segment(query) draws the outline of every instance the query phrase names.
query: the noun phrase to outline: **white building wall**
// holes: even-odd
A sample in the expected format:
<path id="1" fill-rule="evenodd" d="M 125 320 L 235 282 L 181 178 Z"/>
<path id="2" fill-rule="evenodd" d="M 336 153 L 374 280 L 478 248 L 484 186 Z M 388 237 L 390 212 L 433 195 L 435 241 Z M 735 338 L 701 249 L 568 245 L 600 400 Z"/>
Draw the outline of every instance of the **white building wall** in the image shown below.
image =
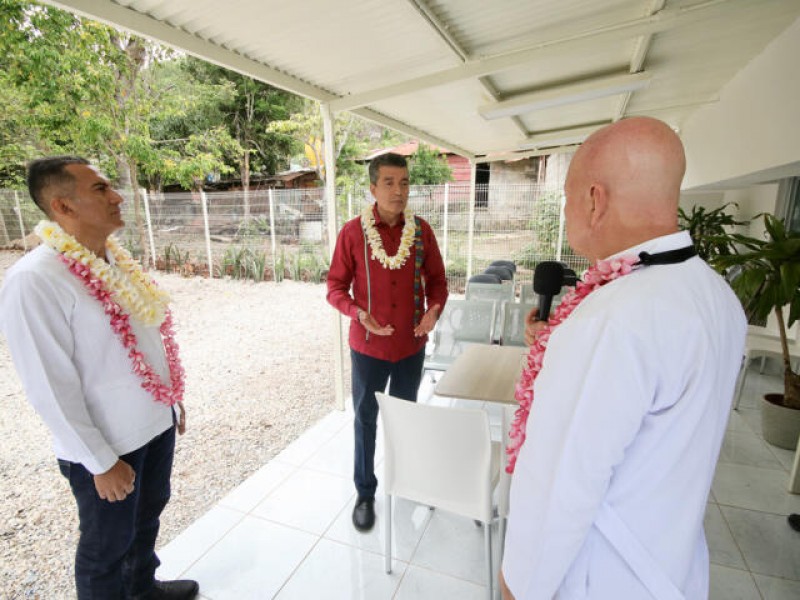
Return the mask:
<path id="1" fill-rule="evenodd" d="M 778 183 L 772 183 L 725 191 L 723 203 L 732 202 L 738 204 L 738 212 L 735 213 L 737 220 L 750 221 L 749 228 L 741 233 L 755 237 L 761 237 L 764 232 L 763 218 L 754 218 L 761 213 L 767 212 L 774 214 L 777 200 Z"/>
<path id="2" fill-rule="evenodd" d="M 770 44 L 723 88 L 718 102 L 698 110 L 687 119 L 680 133 L 687 151 L 687 172 L 684 182 L 684 190 L 712 184 L 796 162 L 800 170 L 800 68 L 800 18 Z"/>

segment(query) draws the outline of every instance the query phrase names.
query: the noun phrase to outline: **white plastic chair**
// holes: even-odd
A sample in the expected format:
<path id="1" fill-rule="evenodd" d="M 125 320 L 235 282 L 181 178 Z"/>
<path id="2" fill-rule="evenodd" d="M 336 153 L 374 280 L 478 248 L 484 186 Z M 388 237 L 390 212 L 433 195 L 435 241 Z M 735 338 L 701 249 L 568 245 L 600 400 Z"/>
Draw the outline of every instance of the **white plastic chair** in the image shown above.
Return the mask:
<path id="1" fill-rule="evenodd" d="M 528 281 L 520 282 L 520 302 L 529 304 L 537 302 L 539 296 L 534 292 L 532 282 Z"/>
<path id="2" fill-rule="evenodd" d="M 484 300 L 501 302 L 514 300 L 515 290 L 513 282 L 509 281 L 498 284 L 473 282 L 466 283 L 465 298 L 468 300 Z"/>
<path id="3" fill-rule="evenodd" d="M 455 513 L 482 523 L 484 528 L 486 572 L 488 598 L 492 599 L 493 579 L 491 525 L 494 513 L 492 499 L 493 491 L 499 480 L 501 460 L 501 444 L 491 441 L 488 414 L 482 410 L 431 406 L 407 401 L 376 392 L 384 429 L 384 487 L 386 495 L 385 512 L 386 535 L 385 540 L 385 568 L 387 573 L 391 573 L 391 547 L 392 497 L 396 496 Z"/>
<path id="4" fill-rule="evenodd" d="M 503 309 L 503 322 L 500 337 L 500 345 L 525 346 L 525 319 L 527 315 L 537 304 L 517 303 L 506 303 Z"/>
<path id="5" fill-rule="evenodd" d="M 424 370 L 445 371 L 469 343 L 491 343 L 494 337 L 497 308 L 497 303 L 492 301 L 448 299 L 443 312 L 438 321 L 433 333 L 433 349 L 431 355 L 424 361 Z"/>

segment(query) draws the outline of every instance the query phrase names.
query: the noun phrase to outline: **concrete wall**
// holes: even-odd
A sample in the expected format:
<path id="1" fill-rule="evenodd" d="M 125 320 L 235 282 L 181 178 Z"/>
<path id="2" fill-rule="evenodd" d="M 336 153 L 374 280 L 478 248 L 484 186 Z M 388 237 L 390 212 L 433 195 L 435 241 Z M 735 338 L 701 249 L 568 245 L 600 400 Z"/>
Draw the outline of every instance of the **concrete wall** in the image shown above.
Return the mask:
<path id="1" fill-rule="evenodd" d="M 800 164 L 800 101 L 800 18 L 770 44 L 722 89 L 719 102 L 700 109 L 688 118 L 680 132 L 687 150 L 688 168 L 683 188 L 689 189 L 716 183 L 793 163 Z"/>
<path id="2" fill-rule="evenodd" d="M 511 162 L 494 162 L 490 163 L 490 183 L 494 185 L 525 184 L 536 182 L 538 174 L 538 161 L 535 159 L 524 159 Z"/>

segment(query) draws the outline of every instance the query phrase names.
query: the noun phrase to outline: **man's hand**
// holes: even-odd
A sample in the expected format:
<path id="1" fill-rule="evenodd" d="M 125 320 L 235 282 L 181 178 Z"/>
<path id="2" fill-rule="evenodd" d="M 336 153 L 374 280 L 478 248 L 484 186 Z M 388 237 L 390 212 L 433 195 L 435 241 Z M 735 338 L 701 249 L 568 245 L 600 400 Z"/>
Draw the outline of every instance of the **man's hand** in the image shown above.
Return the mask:
<path id="1" fill-rule="evenodd" d="M 388 336 L 394 334 L 394 328 L 390 325 L 381 326 L 372 315 L 361 309 L 358 309 L 358 319 L 362 326 L 364 326 L 366 330 L 375 335 L 382 336 Z"/>
<path id="2" fill-rule="evenodd" d="M 498 581 L 503 600 L 515 600 L 514 596 L 508 587 L 506 583 L 501 569 L 498 574 Z"/>
<path id="3" fill-rule="evenodd" d="M 129 464 L 123 461 L 118 459 L 112 468 L 104 473 L 94 476 L 95 487 L 101 499 L 111 502 L 122 501 L 134 490 L 135 472 Z"/>
<path id="4" fill-rule="evenodd" d="M 419 324 L 414 329 L 414 333 L 415 337 L 421 337 L 431 332 L 435 326 L 439 316 L 440 304 L 436 304 L 431 307 L 428 310 L 423 316 Z"/>
<path id="5" fill-rule="evenodd" d="M 547 325 L 547 321 L 540 321 L 536 320 L 538 313 L 538 308 L 533 308 L 526 317 L 525 322 L 525 341 L 528 346 L 531 346 L 535 341 L 538 335 Z"/>
<path id="6" fill-rule="evenodd" d="M 185 408 L 182 401 L 177 403 L 179 411 L 178 415 L 177 424 L 177 432 L 181 435 L 185 434 L 186 428 L 186 413 Z"/>

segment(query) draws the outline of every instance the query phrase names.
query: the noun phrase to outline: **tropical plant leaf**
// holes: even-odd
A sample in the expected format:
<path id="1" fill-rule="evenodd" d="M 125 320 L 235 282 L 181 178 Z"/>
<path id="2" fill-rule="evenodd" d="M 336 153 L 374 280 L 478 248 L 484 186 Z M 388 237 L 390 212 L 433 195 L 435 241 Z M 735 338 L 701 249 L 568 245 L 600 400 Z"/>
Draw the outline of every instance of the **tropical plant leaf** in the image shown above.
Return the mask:
<path id="1" fill-rule="evenodd" d="M 798 294 L 793 300 L 790 305 L 789 315 L 788 317 L 787 324 L 790 328 L 800 317 L 800 294 Z"/>

